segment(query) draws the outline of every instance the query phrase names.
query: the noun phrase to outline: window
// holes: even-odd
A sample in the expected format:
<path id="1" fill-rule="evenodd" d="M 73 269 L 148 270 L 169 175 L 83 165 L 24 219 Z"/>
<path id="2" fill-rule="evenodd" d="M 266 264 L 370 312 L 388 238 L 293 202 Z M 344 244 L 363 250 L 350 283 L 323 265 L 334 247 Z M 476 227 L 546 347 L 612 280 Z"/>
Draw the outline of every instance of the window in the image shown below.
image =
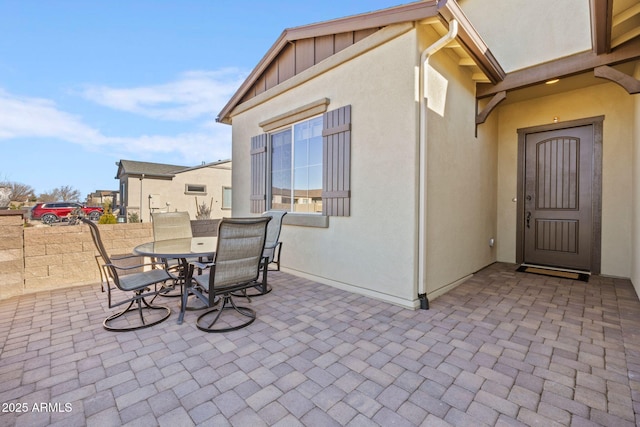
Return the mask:
<path id="1" fill-rule="evenodd" d="M 206 189 L 206 185 L 186 184 L 185 187 L 185 194 L 199 194 L 206 195 L 207 193 Z"/>
<path id="2" fill-rule="evenodd" d="M 223 187 L 222 190 L 222 205 L 221 209 L 226 210 L 228 210 L 232 208 L 232 188 L 230 187 Z"/>
<path id="3" fill-rule="evenodd" d="M 271 192 L 270 205 L 271 209 L 284 210 L 289 212 L 322 213 L 322 116 L 294 125 L 290 128 L 271 135 Z"/>
<path id="4" fill-rule="evenodd" d="M 251 212 L 260 213 L 268 209 L 284 210 L 295 213 L 321 213 L 327 216 L 350 216 L 350 156 L 351 134 L 351 106 L 345 106 L 299 123 L 292 123 L 290 127 L 268 134 L 257 135 L 251 139 Z"/>

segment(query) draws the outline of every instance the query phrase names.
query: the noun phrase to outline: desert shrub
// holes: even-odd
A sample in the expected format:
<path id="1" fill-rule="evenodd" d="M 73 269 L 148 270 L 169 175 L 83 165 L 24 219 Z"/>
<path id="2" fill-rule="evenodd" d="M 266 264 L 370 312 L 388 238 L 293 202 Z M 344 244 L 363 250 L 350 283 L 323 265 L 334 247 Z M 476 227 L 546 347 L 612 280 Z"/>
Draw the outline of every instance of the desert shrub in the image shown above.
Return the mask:
<path id="1" fill-rule="evenodd" d="M 213 199 L 212 197 L 211 202 L 209 206 L 208 207 L 204 201 L 202 204 L 198 204 L 197 197 L 195 199 L 197 212 L 196 215 L 196 219 L 200 220 L 205 219 L 210 219 L 211 210 L 212 210 Z"/>
<path id="2" fill-rule="evenodd" d="M 101 224 L 116 224 L 117 222 L 117 218 L 111 213 L 105 213 L 99 218 L 98 223 Z"/>
<path id="3" fill-rule="evenodd" d="M 102 214 L 97 223 L 102 224 L 116 224 L 117 220 L 116 216 L 112 213 L 111 207 L 111 203 L 109 202 L 105 202 L 103 206 L 103 216 Z"/>
<path id="4" fill-rule="evenodd" d="M 128 222 L 131 223 L 138 223 L 141 221 L 137 212 L 132 212 L 128 214 Z"/>

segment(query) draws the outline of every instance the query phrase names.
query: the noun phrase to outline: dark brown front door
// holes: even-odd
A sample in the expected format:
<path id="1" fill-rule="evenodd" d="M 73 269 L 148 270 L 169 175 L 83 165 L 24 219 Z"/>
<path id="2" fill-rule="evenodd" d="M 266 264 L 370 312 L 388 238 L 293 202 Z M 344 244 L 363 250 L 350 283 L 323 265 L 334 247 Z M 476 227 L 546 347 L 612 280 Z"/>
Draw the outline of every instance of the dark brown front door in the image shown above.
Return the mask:
<path id="1" fill-rule="evenodd" d="M 524 263 L 591 271 L 593 224 L 592 182 L 594 174 L 594 125 L 588 125 L 525 134 L 524 191 L 524 245 Z"/>

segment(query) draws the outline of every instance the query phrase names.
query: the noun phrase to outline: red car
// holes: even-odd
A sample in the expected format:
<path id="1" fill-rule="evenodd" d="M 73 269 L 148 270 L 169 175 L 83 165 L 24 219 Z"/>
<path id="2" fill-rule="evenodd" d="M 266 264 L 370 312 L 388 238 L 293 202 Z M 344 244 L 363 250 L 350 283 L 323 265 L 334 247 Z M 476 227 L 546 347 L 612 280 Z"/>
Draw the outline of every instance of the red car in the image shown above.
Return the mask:
<path id="1" fill-rule="evenodd" d="M 31 211 L 31 215 L 32 219 L 41 219 L 44 224 L 50 224 L 67 218 L 74 210 L 79 209 L 90 219 L 94 221 L 97 221 L 103 213 L 103 209 L 100 207 L 91 207 L 83 206 L 82 204 L 73 202 L 57 202 L 53 203 L 39 203 L 35 205 Z"/>

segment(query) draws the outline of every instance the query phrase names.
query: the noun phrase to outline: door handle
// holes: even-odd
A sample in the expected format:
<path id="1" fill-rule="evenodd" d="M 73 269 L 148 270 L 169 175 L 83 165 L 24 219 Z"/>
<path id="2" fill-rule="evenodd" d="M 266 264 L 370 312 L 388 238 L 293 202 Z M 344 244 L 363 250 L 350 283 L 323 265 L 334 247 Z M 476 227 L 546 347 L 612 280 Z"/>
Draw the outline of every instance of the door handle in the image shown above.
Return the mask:
<path id="1" fill-rule="evenodd" d="M 527 211 L 526 222 L 526 227 L 529 228 L 530 228 L 530 221 L 532 213 L 529 211 L 528 213 Z"/>

